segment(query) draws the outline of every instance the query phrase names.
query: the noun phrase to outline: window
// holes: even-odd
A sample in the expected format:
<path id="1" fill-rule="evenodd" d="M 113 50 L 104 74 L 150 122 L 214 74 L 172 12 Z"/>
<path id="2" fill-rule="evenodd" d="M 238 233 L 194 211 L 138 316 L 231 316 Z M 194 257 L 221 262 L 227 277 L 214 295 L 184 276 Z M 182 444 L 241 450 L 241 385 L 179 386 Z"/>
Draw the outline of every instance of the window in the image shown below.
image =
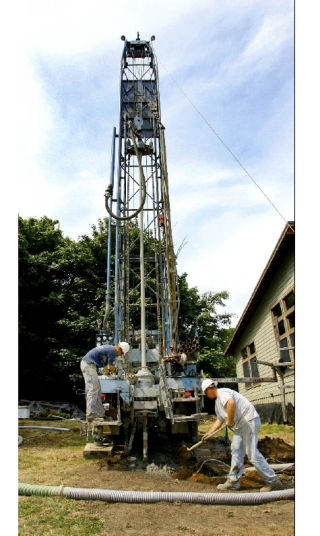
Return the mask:
<path id="1" fill-rule="evenodd" d="M 294 343 L 295 321 L 295 299 L 294 290 L 292 290 L 282 298 L 280 300 L 271 310 L 275 336 L 279 349 L 280 355 L 279 362 L 294 362 Z M 285 372 L 289 370 L 289 368 L 282 370 Z"/>
<path id="2" fill-rule="evenodd" d="M 286 307 L 287 310 L 291 308 L 292 307 L 294 307 L 295 301 L 294 295 L 294 291 L 291 291 L 284 299 L 284 300 Z"/>
<path id="3" fill-rule="evenodd" d="M 256 361 L 256 351 L 254 341 L 248 345 L 241 350 L 242 361 L 243 371 L 244 377 L 259 377 L 259 373 L 258 368 Z M 249 382 L 244 384 L 247 389 L 258 385 L 257 383 L 251 383 Z"/>

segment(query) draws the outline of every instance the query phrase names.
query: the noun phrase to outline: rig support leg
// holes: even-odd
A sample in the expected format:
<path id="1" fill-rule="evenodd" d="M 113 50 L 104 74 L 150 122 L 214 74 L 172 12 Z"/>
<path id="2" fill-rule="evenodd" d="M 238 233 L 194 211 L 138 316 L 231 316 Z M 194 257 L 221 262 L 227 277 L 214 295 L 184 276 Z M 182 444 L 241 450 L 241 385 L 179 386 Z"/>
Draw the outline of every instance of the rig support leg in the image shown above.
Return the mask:
<path id="1" fill-rule="evenodd" d="M 148 453 L 148 438 L 147 419 L 147 415 L 145 412 L 143 415 L 143 458 L 144 460 L 147 459 Z"/>
<path id="2" fill-rule="evenodd" d="M 132 424 L 131 432 L 127 447 L 125 452 L 127 456 L 131 453 L 132 448 L 135 434 L 136 430 L 136 420 L 135 418 Z"/>

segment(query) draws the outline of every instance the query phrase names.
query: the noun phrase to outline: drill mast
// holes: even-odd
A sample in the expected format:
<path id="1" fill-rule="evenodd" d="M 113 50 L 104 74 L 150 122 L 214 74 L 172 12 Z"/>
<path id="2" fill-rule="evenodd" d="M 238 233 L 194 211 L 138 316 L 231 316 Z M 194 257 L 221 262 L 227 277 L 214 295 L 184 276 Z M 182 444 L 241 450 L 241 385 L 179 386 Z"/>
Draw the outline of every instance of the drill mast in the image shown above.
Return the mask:
<path id="1" fill-rule="evenodd" d="M 157 343 L 160 355 L 169 355 L 177 349 L 178 339 L 177 321 L 178 317 L 178 297 L 175 253 L 173 249 L 164 128 L 161 122 L 160 99 L 157 61 L 151 42 L 139 39 L 139 33 L 137 39 L 125 42 L 121 60 L 120 93 L 120 120 L 117 134 L 114 128 L 112 144 L 111 186 L 106 192 L 106 206 L 116 219 L 114 283 L 114 343 L 123 340 L 131 341 L 137 331 L 137 311 L 141 309 L 140 322 L 140 343 L 143 358 L 146 333 L 157 331 Z M 108 254 L 107 287 L 107 305 L 110 299 L 111 250 Z M 149 245 L 148 253 L 144 256 L 144 243 L 146 239 Z M 145 318 L 151 319 L 149 329 L 145 330 Z M 140 240 L 140 251 L 136 249 Z"/>

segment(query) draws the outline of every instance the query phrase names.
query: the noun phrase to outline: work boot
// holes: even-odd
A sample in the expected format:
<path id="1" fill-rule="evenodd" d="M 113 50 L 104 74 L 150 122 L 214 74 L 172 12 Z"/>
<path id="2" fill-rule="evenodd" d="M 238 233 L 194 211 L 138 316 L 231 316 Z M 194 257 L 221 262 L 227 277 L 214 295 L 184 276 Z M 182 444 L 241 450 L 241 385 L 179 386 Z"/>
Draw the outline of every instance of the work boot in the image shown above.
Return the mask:
<path id="1" fill-rule="evenodd" d="M 225 483 L 217 485 L 217 489 L 222 490 L 240 489 L 240 481 L 233 481 L 229 479 L 227 479 Z"/>
<path id="2" fill-rule="evenodd" d="M 283 486 L 280 480 L 277 477 L 277 479 L 266 485 L 259 490 L 262 492 L 266 492 L 283 489 Z"/>

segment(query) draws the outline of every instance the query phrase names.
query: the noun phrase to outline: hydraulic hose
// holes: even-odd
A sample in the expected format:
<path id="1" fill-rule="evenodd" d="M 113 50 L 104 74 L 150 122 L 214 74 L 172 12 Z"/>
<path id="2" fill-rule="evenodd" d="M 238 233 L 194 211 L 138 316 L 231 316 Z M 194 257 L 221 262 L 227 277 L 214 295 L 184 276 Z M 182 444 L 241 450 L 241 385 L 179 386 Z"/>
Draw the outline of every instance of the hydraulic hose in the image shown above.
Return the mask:
<path id="1" fill-rule="evenodd" d="M 25 429 L 42 429 L 60 431 L 68 431 L 71 429 L 67 428 L 44 426 L 28 425 L 21 425 L 23 426 L 18 426 L 18 428 Z"/>
<path id="2" fill-rule="evenodd" d="M 130 123 L 129 128 L 135 151 L 138 162 L 139 167 L 140 181 L 140 187 L 142 190 L 142 194 L 140 206 L 138 208 L 134 213 L 128 216 L 118 216 L 114 214 L 109 206 L 109 199 L 112 195 L 113 191 L 113 185 L 111 184 L 108 186 L 105 192 L 105 205 L 106 209 L 110 216 L 119 221 L 125 221 L 130 220 L 137 216 L 141 211 L 144 205 L 146 197 L 147 192 L 146 191 L 146 184 L 145 177 L 143 171 L 141 159 L 141 154 L 138 148 L 132 126 Z"/>
<path id="3" fill-rule="evenodd" d="M 108 327 L 108 320 L 111 310 L 109 299 L 110 297 L 110 291 L 107 291 L 106 301 L 105 312 L 103 320 L 103 328 L 106 330 Z"/>
<path id="4" fill-rule="evenodd" d="M 19 483 L 18 489 L 19 495 L 60 496 L 67 498 L 85 500 L 97 500 L 109 502 L 136 503 L 147 503 L 168 502 L 172 503 L 176 501 L 198 504 L 225 505 L 255 505 L 284 500 L 294 500 L 294 489 L 279 490 L 270 492 L 248 493 L 205 493 L 183 492 L 163 492 L 141 491 L 108 490 L 104 489 L 76 488 L 61 486 L 49 486 L 21 483 Z"/>

